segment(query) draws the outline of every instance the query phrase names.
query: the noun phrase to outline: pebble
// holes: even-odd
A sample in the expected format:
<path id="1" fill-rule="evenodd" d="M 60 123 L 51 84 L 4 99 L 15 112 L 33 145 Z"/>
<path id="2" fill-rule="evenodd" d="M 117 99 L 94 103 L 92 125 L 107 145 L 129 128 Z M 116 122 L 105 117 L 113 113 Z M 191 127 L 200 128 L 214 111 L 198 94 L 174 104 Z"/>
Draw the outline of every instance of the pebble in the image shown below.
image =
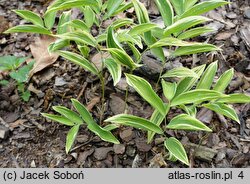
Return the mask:
<path id="1" fill-rule="evenodd" d="M 114 144 L 113 149 L 116 154 L 123 154 L 125 151 L 125 146 L 122 144 Z"/>
<path id="2" fill-rule="evenodd" d="M 250 7 L 247 7 L 244 12 L 244 14 L 246 18 L 250 19 Z"/>
<path id="3" fill-rule="evenodd" d="M 103 147 L 99 148 L 96 148 L 94 153 L 94 157 L 98 160 L 104 160 L 107 156 L 108 153 L 113 150 L 113 147 Z"/>
<path id="4" fill-rule="evenodd" d="M 143 152 L 147 152 L 151 150 L 152 147 L 151 144 L 147 144 L 147 140 L 143 138 L 138 138 L 140 139 L 136 139 L 136 145 L 138 150 Z"/>
<path id="5" fill-rule="evenodd" d="M 135 156 L 136 149 L 135 148 L 131 146 L 127 146 L 126 153 L 128 156 L 133 157 Z"/>
<path id="6" fill-rule="evenodd" d="M 6 139 L 8 137 L 9 133 L 9 129 L 7 127 L 0 125 L 0 139 Z"/>
<path id="7" fill-rule="evenodd" d="M 128 141 L 132 140 L 133 136 L 133 132 L 131 128 L 127 128 L 123 130 L 122 130 L 119 135 L 120 135 L 121 139 L 125 141 L 126 142 L 130 142 Z"/>
<path id="8" fill-rule="evenodd" d="M 64 79 L 63 77 L 56 77 L 55 80 L 55 86 L 59 87 L 62 86 L 66 85 L 67 83 Z"/>
<path id="9" fill-rule="evenodd" d="M 225 15 L 230 19 L 236 19 L 237 18 L 237 14 L 233 12 L 230 12 Z"/>

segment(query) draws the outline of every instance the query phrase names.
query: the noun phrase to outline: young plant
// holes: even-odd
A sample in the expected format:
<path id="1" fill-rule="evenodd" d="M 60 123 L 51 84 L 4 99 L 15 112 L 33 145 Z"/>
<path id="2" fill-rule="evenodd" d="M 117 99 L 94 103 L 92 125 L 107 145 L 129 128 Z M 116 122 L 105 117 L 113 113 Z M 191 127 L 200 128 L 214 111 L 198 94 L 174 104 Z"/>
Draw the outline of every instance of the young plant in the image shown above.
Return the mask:
<path id="1" fill-rule="evenodd" d="M 21 66 L 26 60 L 28 58 L 23 57 L 19 58 L 14 56 L 4 56 L 0 57 L 0 72 L 10 72 L 9 75 L 16 83 L 18 88 L 19 93 L 20 93 L 23 100 L 27 102 L 28 100 L 29 102 L 30 95 L 30 91 L 25 89 L 25 83 L 28 81 L 29 73 L 33 66 L 34 62 L 34 61 L 28 63 L 27 65 Z M 9 82 L 6 80 L 2 80 L 1 82 L 0 80 L 0 85 L 7 85 Z"/>
<path id="2" fill-rule="evenodd" d="M 170 120 L 170 121 L 164 129 L 184 130 L 193 131 L 201 130 L 202 131 L 212 132 L 212 130 L 196 118 L 197 107 L 205 107 L 217 113 L 225 116 L 233 120 L 238 123 L 240 123 L 240 121 L 237 114 L 230 104 L 237 103 L 250 103 L 250 96 L 243 94 L 223 94 L 229 84 L 234 74 L 233 69 L 228 70 L 222 75 L 220 77 L 214 85 L 212 85 L 217 69 L 217 62 L 214 62 L 207 67 L 204 72 L 205 65 L 199 66 L 191 70 L 184 68 L 176 68 L 165 73 L 162 77 L 162 87 L 163 93 L 167 101 L 166 103 L 155 93 L 151 85 L 143 78 L 130 74 L 126 74 L 127 83 L 137 91 L 140 95 L 146 101 L 155 109 L 154 112 L 149 120 L 126 114 L 120 114 L 109 118 L 104 121 L 109 122 L 132 126 L 132 127 L 147 130 L 144 126 L 150 122 L 158 126 L 160 126 L 171 108 L 179 108 L 186 112 L 179 115 Z M 164 144 L 169 152 L 169 160 L 178 160 L 188 165 L 189 163 L 187 155 L 181 143 L 173 137 L 166 139 Z M 165 82 L 164 78 L 170 78 L 173 77 L 177 77 L 181 79 L 176 83 Z M 154 136 L 157 131 L 148 131 L 148 144 L 152 141 Z"/>
<path id="3" fill-rule="evenodd" d="M 182 108 L 186 113 L 178 116 L 171 120 L 168 126 L 164 128 L 211 131 L 212 130 L 195 118 L 196 112 L 196 107 L 204 106 L 217 112 L 219 107 L 225 109 L 219 113 L 238 121 L 237 117 L 232 108 L 226 104 L 233 98 L 235 103 L 239 102 L 236 98 L 240 95 L 242 103 L 248 102 L 250 97 L 239 94 L 225 95 L 221 92 L 226 88 L 220 86 L 227 84 L 222 82 L 233 74 L 228 71 L 226 76 L 222 76 L 214 90 L 210 90 L 217 64 L 210 65 L 202 76 L 205 66 L 197 67 L 193 69 L 183 68 L 174 69 L 160 76 L 162 83 L 163 93 L 168 100 L 165 104 L 146 80 L 131 74 L 135 69 L 141 66 L 142 53 L 149 50 L 165 64 L 170 58 L 180 56 L 213 51 L 219 50 L 219 48 L 211 44 L 194 42 L 190 42 L 189 39 L 213 30 L 200 25 L 210 20 L 200 15 L 208 11 L 228 3 L 222 0 L 210 0 L 198 3 L 198 0 L 155 0 L 165 24 L 163 28 L 150 20 L 147 10 L 139 0 L 132 0 L 128 2 L 124 0 L 72 0 L 68 1 L 62 0 L 55 0 L 48 8 L 43 16 L 24 10 L 15 10 L 17 14 L 32 24 L 20 25 L 9 29 L 5 33 L 27 32 L 50 35 L 57 38 L 57 41 L 49 46 L 49 52 L 56 52 L 61 56 L 99 77 L 101 83 L 102 109 L 100 113 L 99 126 L 93 119 L 88 111 L 79 101 L 72 99 L 72 104 L 78 113 L 61 106 L 52 107 L 61 115 L 41 114 L 52 120 L 72 127 L 68 134 L 66 144 L 66 152 L 68 153 L 81 126 L 86 123 L 88 129 L 105 141 L 115 143 L 120 143 L 110 131 L 117 128 L 119 124 L 128 125 L 148 131 L 148 142 L 152 141 L 155 133 L 161 134 L 165 133 L 160 126 L 171 107 Z M 115 123 L 102 128 L 101 125 L 103 119 L 105 95 L 105 80 L 104 76 L 105 68 L 110 72 L 114 86 L 120 81 L 123 70 L 127 71 L 126 77 L 128 84 L 135 88 L 138 93 L 155 108 L 150 120 L 126 114 L 121 114 L 107 119 L 106 121 Z M 188 160 L 185 150 L 178 140 L 174 138 L 166 138 L 165 145 L 169 151 L 171 160 L 177 159 L 188 165 Z M 115 16 L 131 8 L 134 7 L 137 20 L 125 18 L 115 20 Z M 82 19 L 71 20 L 71 8 L 77 8 L 85 15 Z M 90 56 L 93 52 L 101 54 L 101 68 L 91 61 Z M 169 83 L 162 79 L 168 77 L 178 77 L 182 79 L 177 83 Z M 168 48 L 170 56 L 164 57 L 163 46 Z M 107 28 L 102 27 L 105 20 L 113 20 Z M 199 79 L 202 74 L 196 90 L 191 90 Z M 59 20 L 56 25 L 56 17 L 60 12 Z M 94 27 L 98 33 L 92 35 Z M 77 50 L 69 49 L 73 45 Z M 204 104 L 205 100 L 210 102 Z M 206 79 L 212 76 L 210 80 Z"/>

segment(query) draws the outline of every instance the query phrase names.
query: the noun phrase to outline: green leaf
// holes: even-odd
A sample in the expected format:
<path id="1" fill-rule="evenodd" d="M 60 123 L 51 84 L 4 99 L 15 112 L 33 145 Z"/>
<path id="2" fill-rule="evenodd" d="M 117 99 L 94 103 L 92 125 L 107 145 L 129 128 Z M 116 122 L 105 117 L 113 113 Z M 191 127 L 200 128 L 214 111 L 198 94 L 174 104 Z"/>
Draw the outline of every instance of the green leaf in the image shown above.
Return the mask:
<path id="1" fill-rule="evenodd" d="M 0 80 L 0 85 L 5 86 L 7 86 L 9 83 L 9 81 L 5 80 Z"/>
<path id="2" fill-rule="evenodd" d="M 76 125 L 72 127 L 69 131 L 66 138 L 66 145 L 65 150 L 66 148 L 66 153 L 68 154 L 71 148 L 72 147 L 78 133 L 80 126 L 81 125 Z"/>
<path id="3" fill-rule="evenodd" d="M 55 23 L 55 19 L 56 19 L 57 12 L 50 12 L 46 11 L 46 13 L 44 15 L 44 22 L 46 27 L 50 30 L 52 29 Z"/>
<path id="4" fill-rule="evenodd" d="M 93 46 L 91 47 L 96 47 L 96 41 L 94 37 L 92 35 L 85 31 L 77 31 L 73 32 L 70 32 L 58 35 L 54 35 L 57 37 L 64 39 L 66 39 L 74 41 L 88 45 Z"/>
<path id="5" fill-rule="evenodd" d="M 210 132 L 212 132 L 212 130 L 200 121 L 194 117 L 191 116 L 186 114 L 181 114 L 171 119 L 170 123 L 165 127 L 169 129 L 184 130 L 195 130 L 199 131 L 200 130 Z"/>
<path id="6" fill-rule="evenodd" d="M 214 29 L 207 27 L 197 27 L 199 28 L 194 28 L 186 31 L 182 33 L 178 36 L 178 39 L 184 40 L 182 39 L 188 39 L 196 37 L 205 33 L 207 33 L 213 31 Z"/>
<path id="7" fill-rule="evenodd" d="M 85 32 L 89 32 L 89 29 L 85 22 L 81 20 L 77 19 L 76 19 L 74 20 L 73 20 L 69 22 L 65 23 L 68 25 L 76 29 L 83 30 Z"/>
<path id="8" fill-rule="evenodd" d="M 211 44 L 195 44 L 197 45 L 190 46 L 180 47 L 175 50 L 172 54 L 172 55 L 176 57 L 178 56 L 194 54 L 208 52 L 221 50 L 219 48 Z"/>
<path id="9" fill-rule="evenodd" d="M 84 12 L 84 19 L 86 23 L 86 25 L 89 27 L 87 28 L 91 28 L 93 26 L 95 19 L 95 13 L 90 6 L 86 6 L 84 9 L 83 14 Z"/>
<path id="10" fill-rule="evenodd" d="M 77 124 L 83 124 L 83 121 L 78 114 L 71 110 L 63 106 L 53 106 L 52 108 L 57 112 L 64 116 L 70 120 Z"/>
<path id="11" fill-rule="evenodd" d="M 105 59 L 104 63 L 107 68 L 109 71 L 113 79 L 113 84 L 114 86 L 120 81 L 121 77 L 121 65 L 117 63 L 114 59 L 110 58 L 106 59 Z"/>
<path id="12" fill-rule="evenodd" d="M 22 63 L 26 61 L 27 58 L 25 57 L 21 57 L 21 58 L 14 56 L 6 55 L 8 56 L 1 56 L 0 59 L 0 71 L 16 70 Z"/>
<path id="13" fill-rule="evenodd" d="M 133 75 L 129 74 L 125 74 L 126 76 L 127 83 L 135 89 L 145 100 L 155 108 L 161 112 L 163 114 L 161 115 L 166 115 L 166 107 L 162 100 L 161 99 L 154 91 L 151 85 L 144 79 L 140 77 Z"/>
<path id="14" fill-rule="evenodd" d="M 181 15 L 184 11 L 184 4 L 185 0 L 170 0 L 174 8 L 176 13 L 179 15 Z"/>
<path id="15" fill-rule="evenodd" d="M 155 109 L 150 119 L 150 122 L 154 123 L 155 125 L 160 126 L 164 119 L 166 115 L 164 115 L 163 115 L 156 109 Z M 150 143 L 151 143 L 155 134 L 155 132 L 149 131 L 148 132 L 148 137 L 147 142 Z M 167 106 L 167 110 L 166 114 L 168 114 L 167 113 L 169 110 L 169 105 Z"/>
<path id="16" fill-rule="evenodd" d="M 197 113 L 196 105 L 187 106 L 185 105 L 180 105 L 179 107 L 185 111 L 186 113 L 195 118 Z"/>
<path id="17" fill-rule="evenodd" d="M 164 32 L 164 36 L 166 36 L 166 37 L 172 34 L 173 33 L 178 33 L 192 27 L 205 22 L 211 20 L 207 18 L 202 16 L 191 16 L 189 17 L 188 17 L 181 19 L 177 21 L 173 24 L 165 29 Z"/>
<path id="18" fill-rule="evenodd" d="M 57 28 L 57 34 L 61 34 L 69 32 L 68 31 L 68 26 L 64 24 L 70 21 L 71 11 L 66 11 L 68 12 L 63 12 L 60 17 L 59 20 Z"/>
<path id="19" fill-rule="evenodd" d="M 59 5 L 51 7 L 51 5 L 48 9 L 48 12 L 51 12 L 61 10 L 70 9 L 76 7 L 89 6 L 93 6 L 98 7 L 98 1 L 96 0 L 69 0 L 64 2 Z"/>
<path id="20" fill-rule="evenodd" d="M 67 126 L 74 126 L 75 124 L 73 121 L 63 116 L 51 114 L 44 113 L 40 113 L 43 114 L 41 115 L 47 118 L 60 123 Z"/>
<path id="21" fill-rule="evenodd" d="M 114 30 L 124 26 L 127 26 L 133 24 L 133 20 L 132 19 L 124 18 L 122 19 L 117 19 L 117 20 L 113 22 L 111 26 L 112 26 Z"/>
<path id="22" fill-rule="evenodd" d="M 213 89 L 216 91 L 223 92 L 224 92 L 224 91 L 230 83 L 233 77 L 234 73 L 234 69 L 232 69 L 234 68 L 230 69 L 223 73 L 218 80 Z"/>
<path id="23" fill-rule="evenodd" d="M 104 49 L 110 52 L 110 53 L 115 60 L 115 61 L 124 66 L 126 66 L 132 70 L 133 70 L 138 67 L 141 66 L 135 63 L 134 62 L 128 54 L 123 50 L 115 48 L 107 48 L 109 49 Z"/>
<path id="24" fill-rule="evenodd" d="M 182 14 L 180 18 L 188 17 L 190 16 L 199 15 L 203 14 L 207 12 L 223 5 L 225 5 L 229 3 L 229 2 L 221 0 L 208 0 L 210 1 L 205 1 L 197 4 L 195 5 L 184 13 Z"/>
<path id="25" fill-rule="evenodd" d="M 139 50 L 132 44 L 129 42 L 128 41 L 128 45 L 132 51 L 134 56 L 136 60 L 136 63 L 140 63 L 141 59 L 141 54 Z"/>
<path id="26" fill-rule="evenodd" d="M 185 150 L 183 146 L 176 138 L 172 137 L 170 137 L 165 140 L 164 144 L 167 150 L 175 157 L 182 162 L 187 165 L 189 165 L 189 161 Z"/>
<path id="27" fill-rule="evenodd" d="M 171 103 L 171 107 L 174 106 L 185 104 L 190 104 L 198 102 L 200 103 L 201 102 L 211 100 L 215 100 L 222 97 L 227 96 L 219 92 L 213 90 L 199 89 L 195 89 L 197 90 L 193 90 L 186 92 L 182 93 L 174 98 Z"/>
<path id="28" fill-rule="evenodd" d="M 107 39 L 106 44 L 107 42 L 107 47 L 110 48 L 116 48 L 122 50 L 123 50 L 122 46 L 120 44 L 114 34 L 113 28 L 111 25 L 108 29 Z"/>
<path id="29" fill-rule="evenodd" d="M 11 78 L 15 79 L 18 83 L 23 83 L 27 82 L 29 77 L 29 73 L 33 66 L 34 62 L 33 60 L 32 62 L 30 62 L 26 65 L 20 68 L 16 71 L 13 71 L 9 74 Z"/>
<path id="30" fill-rule="evenodd" d="M 70 41 L 69 40 L 61 39 L 57 39 L 55 42 L 50 44 L 48 48 L 49 52 L 54 52 L 59 50 L 65 47 L 70 45 Z"/>
<path id="31" fill-rule="evenodd" d="M 27 91 L 23 91 L 21 94 L 21 98 L 24 100 L 22 101 L 28 102 L 30 98 L 31 94 L 29 90 L 25 90 Z"/>
<path id="32" fill-rule="evenodd" d="M 170 101 L 172 100 L 175 95 L 177 87 L 177 85 L 178 84 L 174 83 L 167 82 L 162 79 L 161 81 L 162 85 L 163 92 L 165 97 Z"/>
<path id="33" fill-rule="evenodd" d="M 48 30 L 40 26 L 34 25 L 18 25 L 20 26 L 16 26 L 11 28 L 4 32 L 5 34 L 10 33 L 36 33 L 40 34 L 51 35 L 51 32 Z"/>
<path id="34" fill-rule="evenodd" d="M 31 11 L 25 10 L 14 10 L 14 12 L 24 19 L 28 21 L 33 23 L 35 25 L 43 27 L 44 25 L 42 18 L 37 14 Z"/>
<path id="35" fill-rule="evenodd" d="M 243 94 L 239 94 L 235 93 L 237 94 L 231 94 L 221 98 L 216 102 L 227 103 L 231 104 L 234 103 L 250 103 L 250 96 L 248 95 Z"/>
<path id="36" fill-rule="evenodd" d="M 159 134 L 163 134 L 163 132 L 161 128 L 153 123 L 147 120 L 146 119 L 131 115 L 125 114 L 120 114 L 109 118 L 104 121 L 106 122 L 110 122 L 118 124 L 127 125 L 125 126 L 130 126 L 144 130 L 151 131 Z"/>
<path id="37" fill-rule="evenodd" d="M 75 64 L 79 65 L 80 66 L 88 71 L 92 72 L 93 74 L 98 75 L 99 72 L 98 71 L 89 61 L 80 55 L 77 54 L 72 52 L 66 51 L 64 51 L 60 50 L 62 51 L 57 51 L 58 54 L 66 59 L 67 59 L 74 63 Z"/>
<path id="38" fill-rule="evenodd" d="M 163 62 L 165 62 L 165 56 L 162 48 L 160 47 L 156 48 L 152 48 L 150 49 L 152 53 L 156 56 Z M 148 32 L 144 33 L 144 35 L 145 41 L 148 46 L 152 45 L 157 42 L 156 38 L 153 36 L 151 32 Z"/>
<path id="39" fill-rule="evenodd" d="M 165 26 L 169 26 L 173 24 L 173 22 L 174 14 L 173 9 L 169 1 L 170 0 L 155 0 L 155 4 L 156 4 L 160 12 L 165 25 Z"/>
<path id="40" fill-rule="evenodd" d="M 198 78 L 192 77 L 187 77 L 185 78 L 180 81 L 179 82 L 177 86 L 176 95 L 176 96 L 191 89 L 195 84 L 198 80 Z M 192 69 L 198 76 L 199 77 L 201 76 L 206 66 L 207 65 L 203 65 L 196 67 Z"/>
<path id="41" fill-rule="evenodd" d="M 119 6 L 119 8 L 111 15 L 114 16 L 125 11 L 126 10 L 127 10 L 133 7 L 133 6 L 132 2 L 127 2 L 129 3 L 125 3 Z"/>
<path id="42" fill-rule="evenodd" d="M 203 106 L 215 112 L 223 115 L 239 123 L 240 123 L 240 121 L 238 117 L 238 116 L 233 108 L 228 105 L 221 103 L 215 103 L 217 102 L 213 103 L 203 104 Z"/>
<path id="43" fill-rule="evenodd" d="M 200 0 L 185 0 L 184 5 L 184 7 L 185 11 L 186 11 L 192 7 L 194 6 L 192 5 L 194 5 Z"/>
<path id="44" fill-rule="evenodd" d="M 88 125 L 88 129 L 94 133 L 102 139 L 102 140 L 116 144 L 120 144 L 120 143 L 114 135 L 109 131 L 101 127 L 95 123 L 92 123 Z"/>
<path id="45" fill-rule="evenodd" d="M 71 99 L 72 103 L 74 107 L 79 113 L 84 121 L 88 124 L 88 129 L 94 133 L 102 139 L 102 140 L 116 144 L 119 144 L 119 142 L 113 134 L 109 131 L 101 127 L 95 122 L 93 118 L 89 112 L 86 108 L 86 107 L 82 105 L 79 101 L 75 99 Z"/>
<path id="46" fill-rule="evenodd" d="M 132 36 L 139 35 L 149 31 L 157 27 L 158 27 L 158 25 L 153 23 L 142 23 L 144 24 L 137 25 L 131 28 L 128 33 L 129 34 Z"/>
<path id="47" fill-rule="evenodd" d="M 148 12 L 146 8 L 143 3 L 142 3 L 137 0 L 132 0 L 132 2 L 134 6 L 137 18 L 140 24 L 147 23 L 149 23 L 150 22 Z"/>
<path id="48" fill-rule="evenodd" d="M 201 78 L 197 85 L 196 89 L 210 89 L 214 79 L 214 77 L 217 71 L 218 65 L 217 61 L 212 63 L 207 67 L 207 68 Z"/>
<path id="49" fill-rule="evenodd" d="M 120 127 L 119 125 L 113 124 L 109 124 L 107 125 L 102 129 L 108 130 L 106 131 L 111 131 Z"/>
<path id="50" fill-rule="evenodd" d="M 187 77 L 191 77 L 198 78 L 198 76 L 194 71 L 184 67 L 178 67 L 180 68 L 175 68 L 166 72 L 166 73 L 162 75 L 162 78 L 165 78 L 170 77 L 168 78 L 175 77 L 182 78 Z"/>
<path id="51" fill-rule="evenodd" d="M 118 8 L 123 2 L 125 0 L 108 0 L 107 3 L 107 13 L 104 17 L 105 19 L 109 18 L 115 13 Z"/>
<path id="52" fill-rule="evenodd" d="M 75 99 L 71 99 L 73 105 L 76 110 L 77 110 L 81 117 L 88 125 L 92 123 L 96 123 L 95 122 L 93 118 L 89 112 L 86 108 L 86 107 L 82 105 L 79 101 Z"/>
<path id="53" fill-rule="evenodd" d="M 166 37 L 168 38 L 163 38 L 158 41 L 149 47 L 152 48 L 166 46 L 186 46 L 201 45 L 201 43 L 193 42 L 189 42 L 183 41 L 179 39 L 172 37 Z"/>
<path id="54" fill-rule="evenodd" d="M 141 39 L 138 35 L 133 36 L 133 37 L 126 32 L 128 31 L 125 31 L 121 32 L 117 35 L 119 42 L 123 42 L 130 43 L 134 45 L 136 45 L 140 48 L 141 48 L 142 50 L 143 46 Z"/>

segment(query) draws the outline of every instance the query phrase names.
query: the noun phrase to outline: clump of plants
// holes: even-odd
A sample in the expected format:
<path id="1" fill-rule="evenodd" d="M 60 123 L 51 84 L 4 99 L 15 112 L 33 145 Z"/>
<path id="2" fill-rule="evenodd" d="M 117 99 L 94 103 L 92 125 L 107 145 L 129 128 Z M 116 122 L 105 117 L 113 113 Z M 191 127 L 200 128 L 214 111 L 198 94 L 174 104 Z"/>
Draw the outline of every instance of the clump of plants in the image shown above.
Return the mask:
<path id="1" fill-rule="evenodd" d="M 229 3 L 225 0 L 210 0 L 202 2 L 195 0 L 154 0 L 164 22 L 164 29 L 151 21 L 144 5 L 138 0 L 125 1 L 121 0 L 55 0 L 48 8 L 43 17 L 28 10 L 18 10 L 14 12 L 32 24 L 19 25 L 8 30 L 5 33 L 28 32 L 49 35 L 58 38 L 56 42 L 50 45 L 49 50 L 80 66 L 94 75 L 98 76 L 101 84 L 102 108 L 100 115 L 99 122 L 95 121 L 91 114 L 81 102 L 75 99 L 71 100 L 75 110 L 71 110 L 63 106 L 53 106 L 58 115 L 43 113 L 44 117 L 71 127 L 67 135 L 66 146 L 66 153 L 70 151 L 81 125 L 86 124 L 88 129 L 105 141 L 119 145 L 119 140 L 113 135 L 112 131 L 120 126 L 131 126 L 148 132 L 148 143 L 152 142 L 155 134 L 164 135 L 166 129 L 194 131 L 205 131 L 209 132 L 213 130 L 196 118 L 197 108 L 205 107 L 229 118 L 239 123 L 238 116 L 230 104 L 237 103 L 250 103 L 250 97 L 244 94 L 223 94 L 233 76 L 233 69 L 226 71 L 214 84 L 214 78 L 217 71 L 217 65 L 216 61 L 207 66 L 203 65 L 192 69 L 183 67 L 170 70 L 165 73 L 161 72 L 158 82 L 161 82 L 161 87 L 165 101 L 159 95 L 159 90 L 152 87 L 144 78 L 134 75 L 134 70 L 142 66 L 141 61 L 142 54 L 149 50 L 162 61 L 163 67 L 173 57 L 221 50 L 212 44 L 189 41 L 190 39 L 213 30 L 203 25 L 210 19 L 200 15 L 218 7 Z M 124 113 L 108 118 L 104 121 L 111 124 L 102 127 L 105 96 L 105 83 L 104 72 L 107 68 L 113 80 L 114 87 L 120 81 L 122 74 L 126 76 L 127 83 L 136 90 L 139 95 L 153 107 L 154 111 L 150 119 L 135 116 L 126 113 L 126 107 Z M 173 161 L 178 160 L 189 166 L 189 161 L 185 150 L 180 141 L 173 137 L 166 137 L 164 144 L 168 151 L 169 159 Z M 115 19 L 116 15 L 125 11 L 133 7 L 137 16 L 135 20 L 129 18 Z M 183 110 L 182 114 L 176 116 L 164 125 L 162 125 L 171 108 L 179 108 Z M 90 50 L 93 50 L 101 55 L 101 70 L 90 60 Z M 79 8 L 83 14 L 83 18 L 71 20 L 71 8 Z M 103 29 L 103 22 L 108 19 L 113 20 L 107 29 Z M 94 25 L 97 29 L 99 34 L 93 35 L 91 31 Z M 177 82 L 167 82 L 169 78 L 178 78 Z M 169 54 L 165 55 L 163 51 L 164 47 L 168 49 Z M 75 51 L 69 49 L 73 44 L 77 48 Z M 60 15 L 59 20 L 55 25 L 56 15 Z M 128 89 L 125 96 L 127 100 Z"/>
<path id="2" fill-rule="evenodd" d="M 22 99 L 27 102 L 29 99 L 31 95 L 29 90 L 26 89 L 25 83 L 27 83 L 29 78 L 29 73 L 33 66 L 34 62 L 34 61 L 29 62 L 27 65 L 23 65 L 24 63 L 27 59 L 26 57 L 5 56 L 3 56 L 1 57 L 0 58 L 0 73 L 7 73 L 7 76 L 14 80 L 17 86 L 18 91 L 20 94 Z M 9 80 L 7 80 L 3 79 L 5 80 L 0 80 L 0 85 L 5 86 L 9 84 Z"/>

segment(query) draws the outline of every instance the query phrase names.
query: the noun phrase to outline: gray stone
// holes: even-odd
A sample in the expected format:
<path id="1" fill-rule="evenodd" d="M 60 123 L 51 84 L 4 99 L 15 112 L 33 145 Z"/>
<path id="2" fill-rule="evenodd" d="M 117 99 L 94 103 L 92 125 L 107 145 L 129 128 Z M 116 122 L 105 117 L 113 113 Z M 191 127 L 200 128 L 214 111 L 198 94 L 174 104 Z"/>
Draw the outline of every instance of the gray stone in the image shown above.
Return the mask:
<path id="1" fill-rule="evenodd" d="M 135 156 L 136 149 L 135 148 L 131 146 L 127 146 L 126 153 L 128 156 L 133 157 Z"/>
<path id="2" fill-rule="evenodd" d="M 55 80 L 55 86 L 59 86 L 58 87 L 66 85 L 68 83 L 62 78 L 64 77 L 56 77 Z"/>
<path id="3" fill-rule="evenodd" d="M 111 151 L 113 151 L 113 148 L 111 147 L 102 147 L 100 148 L 96 148 L 94 153 L 94 157 L 98 160 L 105 160 L 103 159 L 107 158 L 107 154 Z"/>
<path id="4" fill-rule="evenodd" d="M 247 7 L 244 12 L 244 14 L 246 18 L 250 19 L 250 7 Z"/>
<path id="5" fill-rule="evenodd" d="M 9 133 L 9 129 L 7 127 L 0 125 L 0 139 L 6 139 L 8 137 Z"/>
<path id="6" fill-rule="evenodd" d="M 114 144 L 113 149 L 116 154 L 123 154 L 125 151 L 125 146 L 122 144 Z"/>

